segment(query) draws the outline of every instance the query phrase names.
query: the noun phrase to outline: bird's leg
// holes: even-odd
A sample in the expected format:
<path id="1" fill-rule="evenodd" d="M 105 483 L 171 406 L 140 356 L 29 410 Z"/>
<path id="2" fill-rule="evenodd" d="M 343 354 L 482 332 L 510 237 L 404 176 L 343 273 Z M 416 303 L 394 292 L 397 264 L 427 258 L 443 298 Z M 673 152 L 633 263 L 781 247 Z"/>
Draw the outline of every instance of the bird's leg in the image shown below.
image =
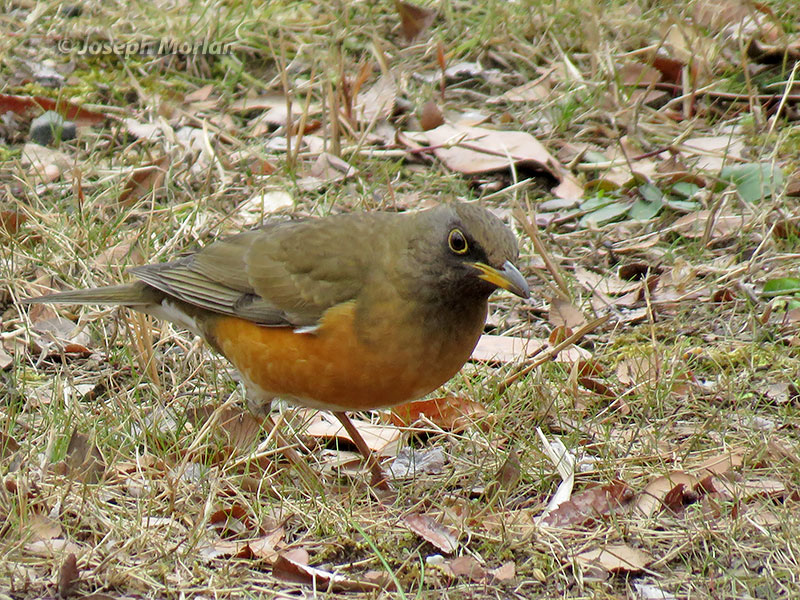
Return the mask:
<path id="1" fill-rule="evenodd" d="M 302 480 L 309 486 L 320 485 L 320 478 L 294 448 L 292 444 L 281 433 L 280 427 L 271 416 L 270 411 L 273 398 L 251 388 L 247 388 L 247 403 L 252 413 L 260 418 L 262 426 L 269 431 L 269 437 L 274 437 L 278 450 L 299 473 Z"/>
<path id="2" fill-rule="evenodd" d="M 283 435 L 280 430 L 279 426 L 272 418 L 269 414 L 262 419 L 262 425 L 266 426 L 274 437 L 279 450 L 292 466 L 299 470 L 302 479 L 307 482 L 312 482 L 319 483 L 319 477 L 308 465 L 306 461 L 297 452 L 287 439 Z"/>
<path id="3" fill-rule="evenodd" d="M 344 412 L 335 412 L 333 413 L 341 423 L 357 448 L 364 458 L 371 473 L 371 485 L 378 490 L 389 492 L 393 490 L 388 483 L 385 475 L 374 453 L 370 450 L 365 441 L 352 422 Z"/>

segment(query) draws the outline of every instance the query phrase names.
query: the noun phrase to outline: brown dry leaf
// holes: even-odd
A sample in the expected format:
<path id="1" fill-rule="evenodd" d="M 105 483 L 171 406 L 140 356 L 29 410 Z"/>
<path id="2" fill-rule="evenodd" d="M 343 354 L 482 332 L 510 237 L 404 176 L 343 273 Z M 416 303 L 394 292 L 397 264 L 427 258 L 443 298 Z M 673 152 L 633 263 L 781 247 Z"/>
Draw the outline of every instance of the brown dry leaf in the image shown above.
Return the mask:
<path id="1" fill-rule="evenodd" d="M 169 156 L 164 156 L 159 159 L 149 164 L 135 169 L 126 182 L 117 200 L 118 204 L 126 207 L 132 205 L 152 192 L 157 192 L 164 182 L 167 170 L 170 160 Z"/>
<path id="2" fill-rule="evenodd" d="M 214 542 L 206 545 L 202 545 L 197 547 L 196 551 L 203 561 L 209 562 L 219 558 L 229 558 L 252 559 L 253 556 L 248 542 L 240 541 L 216 540 Z"/>
<path id="3" fill-rule="evenodd" d="M 438 523 L 428 516 L 420 513 L 412 513 L 402 518 L 402 523 L 407 526 L 410 530 L 421 537 L 446 554 L 452 554 L 458 547 L 458 540 L 455 533 L 450 529 Z"/>
<path id="4" fill-rule="evenodd" d="M 105 463 L 98 447 L 92 442 L 88 436 L 79 432 L 76 427 L 71 435 L 64 463 L 66 467 L 66 472 L 74 479 L 88 483 L 94 483 L 99 482 L 105 472 Z"/>
<path id="5" fill-rule="evenodd" d="M 14 360 L 12 356 L 5 351 L 4 347 L 0 346 L 0 370 L 4 370 L 11 366 Z M 2 437 L 0 437 L 0 459 L 3 455 L 3 448 Z"/>
<path id="6" fill-rule="evenodd" d="M 45 183 L 51 183 L 61 178 L 62 174 L 66 173 L 65 178 L 69 178 L 73 161 L 69 156 L 62 152 L 53 148 L 46 147 L 32 142 L 28 142 L 23 147 L 21 161 L 22 166 L 31 170 L 34 178 Z"/>
<path id="7" fill-rule="evenodd" d="M 639 495 L 634 504 L 634 510 L 644 517 L 651 517 L 663 507 L 675 508 L 675 500 L 682 500 L 684 493 L 694 489 L 698 482 L 696 477 L 688 473 L 676 471 L 664 476 L 660 476 L 648 483 Z M 679 499 L 674 497 L 680 495 Z"/>
<path id="8" fill-rule="evenodd" d="M 251 551 L 255 557 L 266 561 L 272 564 L 278 557 L 277 547 L 283 542 L 285 535 L 285 531 L 283 527 L 279 527 L 268 534 L 248 542 Z"/>
<path id="9" fill-rule="evenodd" d="M 717 475 L 717 476 L 725 474 L 735 469 L 740 469 L 743 463 L 744 454 L 742 449 L 735 449 L 726 451 L 715 455 L 707 459 L 692 469 L 701 476 L 705 474 Z"/>
<path id="10" fill-rule="evenodd" d="M 140 231 L 122 238 L 124 239 L 111 247 L 106 249 L 96 256 L 93 262 L 94 267 L 120 267 L 132 265 L 140 265 L 144 264 L 144 257 L 142 253 L 139 241 L 141 236 Z"/>
<path id="11" fill-rule="evenodd" d="M 618 381 L 624 385 L 628 386 L 647 385 L 655 383 L 659 380 L 661 369 L 661 361 L 657 354 L 653 354 L 648 356 L 639 356 L 626 358 L 618 363 L 616 371 Z"/>
<path id="12" fill-rule="evenodd" d="M 414 40 L 431 26 L 437 15 L 435 10 L 422 7 L 406 2 L 399 0 L 395 0 L 394 4 L 401 20 L 401 26 L 404 38 L 409 42 Z"/>
<path id="13" fill-rule="evenodd" d="M 482 335 L 470 358 L 475 361 L 497 363 L 511 363 L 524 359 L 540 350 L 547 342 L 530 338 L 509 336 L 491 335 Z"/>
<path id="14" fill-rule="evenodd" d="M 288 122 L 288 116 L 286 96 L 279 93 L 270 93 L 265 95 L 241 98 L 230 105 L 229 110 L 233 112 L 265 111 L 250 123 L 254 130 L 254 134 L 266 124 L 274 127 L 285 126 Z M 319 103 L 311 102 L 308 108 L 308 116 L 317 115 L 322 111 Z M 292 102 L 292 114 L 295 121 L 306 105 Z"/>
<path id="15" fill-rule="evenodd" d="M 694 161 L 694 168 L 698 170 L 704 170 L 716 175 L 722 167 L 744 157 L 745 143 L 741 136 L 723 135 L 692 138 L 685 140 L 682 145 L 683 150 L 682 155 L 688 160 Z"/>
<path id="16" fill-rule="evenodd" d="M 541 76 L 536 79 L 508 90 L 502 95 L 491 98 L 489 102 L 493 103 L 506 102 L 541 102 L 547 100 L 552 92 L 551 75 L 555 69 L 549 67 Z"/>
<path id="17" fill-rule="evenodd" d="M 236 212 L 238 219 L 243 227 L 251 227 L 263 222 L 265 217 L 285 211 L 291 211 L 295 205 L 295 201 L 293 196 L 285 190 L 272 190 L 262 193 L 256 194 L 243 202 L 238 206 Z"/>
<path id="18" fill-rule="evenodd" d="M 14 438 L 5 433 L 0 430 L 0 461 L 7 461 L 21 448 Z M 0 354 L 2 354 L 2 349 L 0 349 Z"/>
<path id="19" fill-rule="evenodd" d="M 514 561 L 508 561 L 495 569 L 491 569 L 489 573 L 492 577 L 494 581 L 504 582 L 513 580 L 516 575 L 516 566 Z"/>
<path id="20" fill-rule="evenodd" d="M 24 223 L 28 220 L 28 216 L 24 213 L 16 211 L 11 211 L 5 210 L 0 212 L 0 231 L 2 231 L 9 235 L 14 235 L 18 232 L 20 225 Z"/>
<path id="21" fill-rule="evenodd" d="M 447 561 L 442 565 L 442 569 L 454 578 L 466 578 L 473 582 L 480 582 L 485 580 L 487 576 L 487 571 L 473 556 L 465 555 Z"/>
<path id="22" fill-rule="evenodd" d="M 425 131 L 431 130 L 444 124 L 444 117 L 436 102 L 432 100 L 430 100 L 424 104 L 420 111 L 419 118 L 421 128 Z"/>
<path id="23" fill-rule="evenodd" d="M 549 342 L 536 339 L 510 336 L 488 335 L 482 335 L 471 357 L 472 361 L 494 363 L 512 363 L 531 356 L 539 354 L 549 346 Z M 591 354 L 586 350 L 576 346 L 562 350 L 554 359 L 555 362 L 572 363 L 591 358 Z"/>
<path id="24" fill-rule="evenodd" d="M 50 540 L 60 537 L 62 534 L 62 528 L 59 522 L 54 520 L 45 514 L 35 513 L 27 524 L 26 528 L 30 535 L 29 542 L 36 542 Z"/>
<path id="25" fill-rule="evenodd" d="M 518 484 L 521 474 L 521 466 L 518 454 L 516 449 L 512 448 L 504 462 L 499 469 L 490 485 L 497 484 L 494 487 L 507 493 L 513 490 Z M 488 490 L 487 485 L 487 496 L 491 495 Z"/>
<path id="26" fill-rule="evenodd" d="M 633 492 L 627 485 L 621 482 L 615 482 L 608 485 L 592 487 L 572 496 L 570 500 L 565 501 L 542 519 L 541 524 L 550 527 L 566 528 L 587 525 L 609 514 L 628 503 L 633 497 Z"/>
<path id="27" fill-rule="evenodd" d="M 358 95 L 355 104 L 355 115 L 360 122 L 366 125 L 380 120 L 387 119 L 393 114 L 396 105 L 398 89 L 394 77 L 388 73 L 383 75 L 367 90 Z"/>
<path id="28" fill-rule="evenodd" d="M 623 295 L 641 289 L 642 281 L 625 281 L 614 275 L 601 275 L 587 269 L 580 267 L 575 270 L 574 275 L 577 281 L 590 291 L 604 295 Z"/>
<path id="29" fill-rule="evenodd" d="M 56 539 L 42 540 L 29 543 L 24 546 L 25 552 L 35 556 L 52 559 L 62 556 L 66 553 L 83 554 L 85 548 L 77 543 L 67 539 L 58 538 Z"/>
<path id="30" fill-rule="evenodd" d="M 785 484 L 778 480 L 766 478 L 741 481 L 730 481 L 714 476 L 710 480 L 711 489 L 706 491 L 710 491 L 722 494 L 733 500 L 748 500 L 754 497 L 783 498 L 787 491 Z"/>
<path id="31" fill-rule="evenodd" d="M 472 175 L 509 169 L 511 165 L 522 166 L 545 171 L 557 180 L 560 184 L 552 191 L 560 197 L 583 197 L 583 189 L 576 179 L 556 160 L 536 138 L 526 132 L 518 131 L 494 130 L 478 127 L 444 124 L 423 134 L 429 145 L 433 146 L 433 152 L 448 168 L 468 175 Z"/>
<path id="32" fill-rule="evenodd" d="M 233 407 L 227 407 L 216 415 L 217 421 L 215 425 L 218 431 L 224 435 L 228 444 L 234 448 L 241 450 L 249 450 L 260 436 L 261 432 L 261 422 L 248 411 Z M 211 416 L 216 414 L 219 408 L 214 405 L 207 405 L 191 410 L 187 413 L 189 421 L 199 426 L 205 423 Z"/>
<path id="33" fill-rule="evenodd" d="M 391 425 L 376 425 L 360 419 L 351 418 L 351 422 L 359 431 L 370 450 L 379 454 L 388 452 L 390 447 L 398 441 L 402 434 L 400 430 Z M 327 440 L 338 439 L 352 443 L 352 441 L 340 422 L 331 416 L 319 411 L 313 411 L 303 433 L 314 438 Z M 309 414 L 304 411 L 300 414 Z"/>
<path id="34" fill-rule="evenodd" d="M 79 583 L 79 570 L 77 566 L 77 560 L 74 553 L 70 553 L 65 559 L 60 567 L 58 585 L 58 593 L 61 598 L 66 598 L 70 596 L 74 590 L 75 586 Z"/>
<path id="35" fill-rule="evenodd" d="M 712 80 L 714 73 L 713 66 L 716 62 L 720 52 L 714 40 L 688 23 L 683 22 L 673 24 L 666 33 L 662 50 L 666 55 L 686 65 L 690 66 L 692 81 L 695 86 L 699 87 L 706 84 Z"/>
<path id="36" fill-rule="evenodd" d="M 353 580 L 337 574 L 315 568 L 294 560 L 286 554 L 280 554 L 274 562 L 272 572 L 275 577 L 282 580 L 312 586 L 315 590 L 342 591 L 354 591 L 373 592 L 382 588 L 374 582 Z"/>
<path id="37" fill-rule="evenodd" d="M 203 102 L 207 101 L 210 97 L 214 89 L 214 84 L 210 83 L 206 85 L 201 87 L 186 95 L 183 99 L 184 103 Z"/>
<path id="38" fill-rule="evenodd" d="M 671 229 L 688 238 L 696 239 L 704 236 L 708 221 L 712 216 L 712 211 L 706 210 L 701 210 L 696 212 L 685 215 L 674 222 Z M 743 231 L 750 221 L 749 216 L 744 214 L 737 215 L 731 214 L 718 213 L 713 215 L 714 221 L 711 233 L 711 238 L 716 239 L 729 236 Z"/>
<path id="39" fill-rule="evenodd" d="M 436 398 L 409 402 L 394 407 L 391 412 L 391 422 L 400 427 L 411 427 L 424 418 L 444 430 L 459 433 L 467 429 L 475 422 L 485 421 L 489 415 L 484 406 L 479 403 L 460 396 L 447 396 Z"/>
<path id="40" fill-rule="evenodd" d="M 25 116 L 34 116 L 46 111 L 54 111 L 59 113 L 65 120 L 72 121 L 79 125 L 96 125 L 104 122 L 111 117 L 102 113 L 86 109 L 78 105 L 61 98 L 57 101 L 51 98 L 39 96 L 23 96 L 0 94 L 0 114 L 11 112 Z"/>
<path id="41" fill-rule="evenodd" d="M 575 558 L 581 564 L 587 566 L 599 566 L 610 572 L 637 572 L 642 570 L 653 561 L 652 556 L 643 550 L 637 549 L 625 544 L 611 544 L 602 548 L 598 548 L 578 554 Z"/>
<path id="42" fill-rule="evenodd" d="M 578 329 L 587 323 L 585 317 L 581 311 L 568 299 L 556 296 L 550 297 L 550 309 L 548 313 L 548 322 L 556 327 L 563 326 L 573 329 Z"/>
<path id="43" fill-rule="evenodd" d="M 306 191 L 313 191 L 334 183 L 342 181 L 357 174 L 358 170 L 347 162 L 327 152 L 323 152 L 319 156 L 311 168 L 308 175 L 298 180 L 299 187 Z"/>
<path id="44" fill-rule="evenodd" d="M 248 514 L 247 510 L 239 505 L 235 504 L 231 506 L 217 510 L 210 515 L 208 519 L 209 528 L 217 532 L 220 537 L 227 538 L 240 536 L 253 528 L 253 523 Z"/>
<path id="45" fill-rule="evenodd" d="M 263 536 L 249 540 L 215 540 L 211 543 L 199 546 L 197 551 L 204 561 L 211 561 L 218 558 L 226 558 L 233 557 L 247 559 L 257 558 L 271 564 L 278 558 L 278 546 L 282 543 L 286 533 L 282 526 Z"/>

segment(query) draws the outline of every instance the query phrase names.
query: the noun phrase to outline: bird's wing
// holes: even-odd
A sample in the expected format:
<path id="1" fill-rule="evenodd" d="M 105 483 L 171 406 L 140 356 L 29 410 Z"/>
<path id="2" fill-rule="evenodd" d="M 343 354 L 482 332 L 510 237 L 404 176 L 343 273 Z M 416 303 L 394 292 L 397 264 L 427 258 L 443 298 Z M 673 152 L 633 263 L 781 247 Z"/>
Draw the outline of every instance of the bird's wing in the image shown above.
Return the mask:
<path id="1" fill-rule="evenodd" d="M 186 303 L 218 313 L 240 317 L 264 325 L 312 326 L 316 324 L 328 308 L 355 298 L 368 278 L 370 255 L 362 245 L 354 242 L 372 230 L 369 218 L 350 216 L 311 221 L 280 223 L 240 234 L 211 244 L 195 254 L 170 263 L 148 265 L 131 270 L 139 279 L 151 286 Z"/>

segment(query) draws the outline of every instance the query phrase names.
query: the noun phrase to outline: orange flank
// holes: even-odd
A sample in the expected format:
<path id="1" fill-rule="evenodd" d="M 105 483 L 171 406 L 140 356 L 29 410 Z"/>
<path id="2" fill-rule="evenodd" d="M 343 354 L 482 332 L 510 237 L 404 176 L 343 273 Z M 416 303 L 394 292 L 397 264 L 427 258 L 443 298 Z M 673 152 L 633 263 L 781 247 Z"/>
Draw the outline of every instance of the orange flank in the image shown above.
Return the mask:
<path id="1" fill-rule="evenodd" d="M 357 303 L 347 302 L 336 306 L 326 312 L 317 329 L 312 332 L 298 333 L 291 327 L 267 327 L 236 317 L 222 316 L 208 323 L 209 335 L 221 353 L 233 363 L 248 383 L 270 394 L 294 399 L 300 404 L 315 408 L 339 411 L 350 410 L 367 410 L 395 405 L 421 397 L 439 387 L 456 373 L 472 351 L 480 331 L 468 333 L 474 339 L 467 349 L 463 340 L 450 340 L 437 346 L 410 338 L 403 340 L 397 338 L 397 323 L 387 322 L 390 334 L 375 336 L 384 341 L 380 346 L 358 337 L 354 323 Z"/>

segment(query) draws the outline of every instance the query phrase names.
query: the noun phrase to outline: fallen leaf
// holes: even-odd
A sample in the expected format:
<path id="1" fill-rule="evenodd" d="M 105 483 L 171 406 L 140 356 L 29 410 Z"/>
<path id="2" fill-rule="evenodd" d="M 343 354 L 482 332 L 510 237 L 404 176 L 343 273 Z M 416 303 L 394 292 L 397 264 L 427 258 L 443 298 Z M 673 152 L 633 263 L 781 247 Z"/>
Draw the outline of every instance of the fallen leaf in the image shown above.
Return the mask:
<path id="1" fill-rule="evenodd" d="M 675 502 L 667 502 L 669 494 L 680 494 L 681 500 L 685 491 L 693 490 L 698 483 L 698 479 L 694 476 L 684 472 L 676 471 L 664 476 L 660 476 L 648 483 L 634 502 L 634 510 L 644 517 L 651 517 L 663 507 L 675 508 Z"/>
<path id="2" fill-rule="evenodd" d="M 264 218 L 281 211 L 289 211 L 293 209 L 295 205 L 295 201 L 292 195 L 284 190 L 273 190 L 255 195 L 241 203 L 236 210 L 237 215 L 240 219 L 243 227 L 249 227 L 263 222 Z"/>
<path id="3" fill-rule="evenodd" d="M 327 152 L 323 152 L 319 156 L 311 168 L 308 175 L 303 177 L 298 181 L 298 185 L 305 191 L 313 191 L 328 185 L 342 181 L 357 174 L 358 170 L 345 161 Z"/>
<path id="4" fill-rule="evenodd" d="M 444 570 L 448 571 L 451 576 L 455 578 L 466 578 L 473 582 L 479 582 L 485 580 L 487 575 L 486 569 L 473 557 L 468 555 L 464 555 L 445 562 L 442 566 Z"/>
<path id="5" fill-rule="evenodd" d="M 42 540 L 26 544 L 24 548 L 26 552 L 35 556 L 52 559 L 62 556 L 66 553 L 83 554 L 84 548 L 78 544 L 70 540 L 59 538 L 57 539 Z"/>
<path id="6" fill-rule="evenodd" d="M 710 474 L 719 476 L 727 473 L 742 466 L 744 457 L 741 450 L 730 450 L 710 457 L 692 469 L 694 471 L 698 473 L 704 472 Z"/>
<path id="7" fill-rule="evenodd" d="M 444 430 L 459 433 L 465 430 L 477 421 L 482 421 L 487 418 L 488 413 L 483 405 L 479 403 L 460 396 L 449 396 L 431 399 L 414 401 L 396 406 L 392 409 L 391 418 L 394 424 L 401 427 L 413 427 L 422 417 Z"/>
<path id="8" fill-rule="evenodd" d="M 682 216 L 674 222 L 671 229 L 688 238 L 694 239 L 704 237 L 708 221 L 712 216 L 714 220 L 711 232 L 711 238 L 716 239 L 742 232 L 750 222 L 751 217 L 743 213 L 738 215 L 730 214 L 714 214 L 708 210 L 702 210 Z"/>
<path id="9" fill-rule="evenodd" d="M 16 211 L 9 211 L 5 210 L 0 212 L 0 230 L 9 235 L 16 235 L 19 229 L 20 225 L 24 223 L 28 220 L 28 216 L 24 213 Z"/>
<path id="10" fill-rule="evenodd" d="M 7 461 L 21 448 L 14 438 L 0 430 L 0 460 Z M 5 463 L 10 465 L 10 462 Z"/>
<path id="11" fill-rule="evenodd" d="M 616 482 L 608 485 L 592 487 L 573 495 L 570 499 L 563 502 L 541 520 L 541 524 L 550 527 L 566 528 L 587 525 L 614 512 L 614 511 L 630 502 L 633 497 L 633 492 L 627 485 L 621 482 Z"/>
<path id="12" fill-rule="evenodd" d="M 550 68 L 546 72 L 536 79 L 515 87 L 507 91 L 501 95 L 490 99 L 491 103 L 506 102 L 541 102 L 547 100 L 552 92 L 552 85 L 550 81 L 554 69 Z"/>
<path id="13" fill-rule="evenodd" d="M 96 125 L 104 122 L 111 117 L 102 113 L 86 109 L 62 98 L 57 101 L 51 98 L 39 96 L 24 96 L 0 94 L 0 115 L 9 112 L 26 116 L 34 115 L 46 111 L 54 111 L 60 114 L 65 120 L 72 121 L 80 125 Z"/>
<path id="14" fill-rule="evenodd" d="M 390 446 L 396 443 L 402 435 L 401 431 L 392 425 L 376 425 L 360 419 L 351 418 L 351 422 L 359 431 L 370 450 L 379 454 L 388 452 Z M 337 439 L 353 443 L 341 423 L 333 417 L 318 411 L 314 411 L 308 423 L 303 432 L 306 435 L 319 439 Z"/>
<path id="15" fill-rule="evenodd" d="M 142 233 L 138 232 L 127 236 L 116 244 L 102 251 L 94 258 L 93 265 L 96 267 L 118 267 L 144 264 L 144 257 L 141 251 L 139 241 Z"/>
<path id="16" fill-rule="evenodd" d="M 292 559 L 284 554 L 280 554 L 272 566 L 272 574 L 279 579 L 311 586 L 316 590 L 324 590 L 332 592 L 339 591 L 356 591 L 373 592 L 382 588 L 377 584 L 370 581 L 359 581 L 303 564 Z"/>
<path id="17" fill-rule="evenodd" d="M 399 0 L 394 1 L 395 8 L 401 19 L 401 27 L 405 40 L 411 42 L 428 29 L 436 18 L 437 14 L 435 10 L 426 8 Z"/>
<path id="18" fill-rule="evenodd" d="M 656 585 L 647 584 L 636 582 L 634 582 L 634 586 L 638 600 L 677 600 L 676 596 L 666 592 L 660 587 Z"/>
<path id="19" fill-rule="evenodd" d="M 682 146 L 685 150 L 682 154 L 688 159 L 696 159 L 693 166 L 697 169 L 710 172 L 716 175 L 725 165 L 732 161 L 743 158 L 745 147 L 744 139 L 740 136 L 728 135 L 718 135 L 692 138 L 685 140 Z"/>
<path id="20" fill-rule="evenodd" d="M 579 328 L 586 324 L 587 322 L 582 312 L 568 299 L 556 296 L 550 298 L 550 309 L 548 313 L 548 319 L 549 323 L 555 326 L 565 326 L 574 330 Z"/>
<path id="21" fill-rule="evenodd" d="M 70 553 L 65 559 L 60 567 L 58 585 L 58 594 L 62 599 L 70 596 L 74 590 L 79 581 L 79 571 L 77 565 L 77 560 L 74 553 Z"/>
<path id="22" fill-rule="evenodd" d="M 159 159 L 147 165 L 134 169 L 123 187 L 117 201 L 120 206 L 130 206 L 143 198 L 153 192 L 157 192 L 164 182 L 167 170 L 170 160 L 169 156 L 164 156 Z"/>
<path id="23" fill-rule="evenodd" d="M 547 172 L 561 184 L 570 183 L 569 189 L 578 197 L 582 196 L 582 187 L 577 181 L 546 149 L 539 141 L 527 132 L 502 130 L 493 130 L 481 127 L 459 126 L 444 124 L 423 134 L 433 149 L 433 154 L 452 170 L 471 175 L 509 169 L 513 165 L 526 167 Z M 567 197 L 561 194 L 556 194 L 560 197 Z"/>
<path id="24" fill-rule="evenodd" d="M 458 541 L 454 532 L 448 528 L 438 523 L 428 516 L 420 513 L 411 513 L 403 518 L 402 521 L 410 530 L 424 539 L 441 551 L 447 554 L 453 553 L 458 547 Z"/>
<path id="25" fill-rule="evenodd" d="M 394 111 L 397 98 L 397 85 L 393 76 L 389 74 L 384 74 L 367 90 L 357 96 L 355 104 L 355 114 L 360 122 L 367 125 L 382 119 L 388 119 Z"/>
<path id="26" fill-rule="evenodd" d="M 23 146 L 21 163 L 23 167 L 28 167 L 32 170 L 34 178 L 35 177 L 43 182 L 49 183 L 60 179 L 63 173 L 69 173 L 73 161 L 64 153 L 53 148 L 42 146 L 32 142 L 28 142 Z"/>
<path id="27" fill-rule="evenodd" d="M 29 536 L 29 543 L 55 539 L 60 537 L 63 532 L 62 528 L 59 522 L 44 514 L 39 513 L 35 513 L 28 522 L 26 526 Z"/>
<path id="28" fill-rule="evenodd" d="M 404 448 L 397 453 L 397 455 L 388 468 L 388 473 L 393 479 L 412 478 L 419 474 L 427 473 L 432 474 L 438 474 L 442 473 L 445 462 L 445 455 L 443 450 L 438 445 L 428 449 L 418 450 L 408 448 Z"/>
<path id="29" fill-rule="evenodd" d="M 634 548 L 626 544 L 611 544 L 602 548 L 598 548 L 584 552 L 574 557 L 582 565 L 590 566 L 597 565 L 610 572 L 637 572 L 642 570 L 653 561 L 652 556 L 642 550 Z"/>
<path id="30" fill-rule="evenodd" d="M 429 131 L 444 124 L 444 118 L 441 111 L 435 101 L 430 100 L 424 104 L 420 111 L 419 117 L 420 125 L 424 131 Z"/>
<path id="31" fill-rule="evenodd" d="M 504 582 L 513 580 L 516 575 L 516 566 L 514 561 L 508 561 L 495 569 L 491 569 L 489 573 L 493 578 L 496 581 Z"/>
<path id="32" fill-rule="evenodd" d="M 71 478 L 88 483 L 96 483 L 100 481 L 105 472 L 105 463 L 103 457 L 95 443 L 90 440 L 89 436 L 81 433 L 75 428 L 70 438 L 64 463 L 66 467 L 66 472 Z"/>
<path id="33" fill-rule="evenodd" d="M 619 362 L 616 369 L 617 380 L 625 386 L 653 385 L 660 380 L 661 368 L 661 364 L 659 356 L 655 353 L 647 356 L 639 356 L 626 358 Z"/>

